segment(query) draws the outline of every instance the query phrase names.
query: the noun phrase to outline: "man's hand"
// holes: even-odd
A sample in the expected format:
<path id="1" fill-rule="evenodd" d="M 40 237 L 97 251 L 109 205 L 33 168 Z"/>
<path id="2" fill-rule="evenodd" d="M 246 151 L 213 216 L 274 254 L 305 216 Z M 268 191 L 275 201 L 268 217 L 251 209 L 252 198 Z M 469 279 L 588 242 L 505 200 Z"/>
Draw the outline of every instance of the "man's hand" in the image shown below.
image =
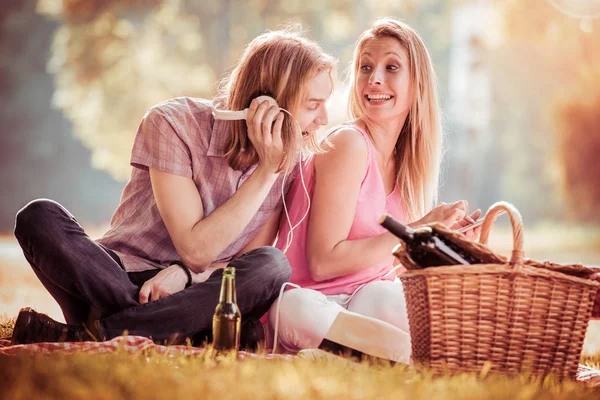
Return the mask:
<path id="1" fill-rule="evenodd" d="M 282 139 L 282 128 L 284 117 L 284 113 L 280 111 L 278 107 L 270 106 L 268 102 L 264 101 L 259 105 L 258 100 L 254 99 L 249 108 L 246 121 L 247 125 L 248 137 L 259 158 L 259 165 L 272 173 L 277 173 L 284 156 L 284 147 Z"/>
<path id="2" fill-rule="evenodd" d="M 159 272 L 155 277 L 145 282 L 140 291 L 139 296 L 139 300 L 140 304 L 145 304 L 151 301 L 157 300 L 182 290 L 184 289 L 187 283 L 187 275 L 179 265 L 172 265 L 171 266 Z"/>

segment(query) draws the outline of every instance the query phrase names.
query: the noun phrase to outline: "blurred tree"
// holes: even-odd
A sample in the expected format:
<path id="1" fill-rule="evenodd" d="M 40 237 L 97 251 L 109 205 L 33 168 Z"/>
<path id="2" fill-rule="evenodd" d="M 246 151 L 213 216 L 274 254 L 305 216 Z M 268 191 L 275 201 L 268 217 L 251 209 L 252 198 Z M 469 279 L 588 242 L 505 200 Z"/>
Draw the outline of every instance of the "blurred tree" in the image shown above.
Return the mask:
<path id="1" fill-rule="evenodd" d="M 217 79 L 234 63 L 245 46 L 256 35 L 285 23 L 301 23 L 325 50 L 340 57 L 340 76 L 344 77 L 357 36 L 378 17 L 389 15 L 406 21 L 417 30 L 430 50 L 440 82 L 442 106 L 446 107 L 453 9 L 465 3 L 479 4 L 479 0 L 405 0 L 394 2 L 370 0 L 288 0 L 284 2 L 269 0 L 202 2 L 191 0 L 36 0 L 38 13 L 57 20 L 60 24 L 54 35 L 49 70 L 55 77 L 54 103 L 73 124 L 73 132 L 92 152 L 93 165 L 125 181 L 130 171 L 128 162 L 132 142 L 138 122 L 149 107 L 168 98 L 181 95 L 211 97 Z M 478 178 L 466 173 L 462 165 L 451 165 L 451 157 L 446 157 L 448 175 L 442 179 L 441 199 L 448 201 L 462 196 L 465 181 L 478 192 L 472 204 L 483 206 L 500 198 L 515 202 L 529 222 L 547 216 L 561 217 L 564 205 L 557 193 L 561 176 L 566 176 L 565 156 L 554 168 L 547 158 L 557 145 L 553 131 L 560 125 L 549 111 L 562 115 L 558 108 L 552 108 L 555 94 L 578 81 L 577 69 L 582 65 L 598 65 L 600 28 L 584 34 L 579 27 L 579 20 L 567 17 L 551 6 L 547 0 L 506 0 L 500 3 L 487 0 L 501 12 L 505 26 L 503 38 L 480 46 L 481 68 L 489 69 L 492 88 L 491 149 L 480 155 L 486 172 L 477 171 Z M 343 90 L 336 91 L 330 121 L 335 124 L 346 118 Z M 444 119 L 449 144 L 455 143 L 462 127 Z M 12 83 L 0 79 L 2 89 Z"/>
<path id="2" fill-rule="evenodd" d="M 39 0 L 38 10 L 48 15 L 63 18 L 63 23 L 55 34 L 49 68 L 56 76 L 57 86 L 53 101 L 74 124 L 74 133 L 88 147 L 92 149 L 92 163 L 95 167 L 107 170 L 121 180 L 127 179 L 130 171 L 128 161 L 136 125 L 150 106 L 177 95 L 203 96 L 210 92 L 215 76 L 212 69 L 206 62 L 207 57 L 203 48 L 203 38 L 198 29 L 198 19 L 184 11 L 178 1 L 151 2 L 131 1 L 67 1 Z"/>
<path id="3" fill-rule="evenodd" d="M 379 16 L 394 15 L 416 27 L 432 50 L 443 85 L 446 74 L 448 11 L 452 7 L 445 2 L 407 0 L 391 3 L 369 0 L 333 0 L 329 2 L 293 0 L 282 2 L 267 0 L 204 2 L 189 0 L 38 0 L 38 12 L 63 23 L 55 34 L 49 68 L 55 76 L 57 87 L 53 102 L 74 123 L 74 135 L 93 151 L 92 165 L 110 172 L 119 179 L 126 180 L 130 170 L 128 159 L 136 127 L 144 113 L 150 106 L 174 96 L 210 97 L 214 92 L 216 79 L 235 63 L 245 45 L 253 38 L 268 29 L 275 29 L 286 23 L 301 23 L 326 50 L 341 57 L 344 67 L 350 61 L 352 46 L 359 34 Z M 339 122 L 347 116 L 339 114 L 332 122 Z M 341 111 L 346 107 L 334 107 Z"/>
<path id="4" fill-rule="evenodd" d="M 10 35 L 10 27 L 7 20 L 12 15 L 16 15 L 20 6 L 20 0 L 6 0 L 0 7 L 0 45 L 3 47 L 8 47 L 8 43 L 5 42 L 5 38 Z M 13 89 L 13 84 L 8 79 L 8 74 L 4 73 L 0 73 L 0 93 L 7 93 Z M 0 71 L 11 68 L 6 61 L 2 60 L 0 63 Z"/>
<path id="5" fill-rule="evenodd" d="M 590 33 L 580 30 L 580 21 L 562 14 L 546 0 L 508 0 L 496 4 L 504 19 L 504 39 L 489 50 L 487 60 L 493 74 L 495 103 L 494 114 L 495 137 L 500 138 L 499 144 L 503 162 L 502 184 L 508 200 L 515 202 L 521 210 L 535 220 L 544 217 L 560 218 L 564 215 L 564 202 L 560 190 L 560 176 L 565 176 L 567 166 L 563 156 L 558 164 L 552 162 L 551 156 L 562 144 L 563 124 L 558 124 L 554 114 L 557 109 L 554 105 L 557 93 L 578 83 L 577 72 L 582 66 L 600 65 L 600 29 Z M 598 90 L 589 86 L 588 91 Z"/>
<path id="6" fill-rule="evenodd" d="M 560 168 L 561 186 L 570 206 L 570 214 L 583 221 L 599 224 L 600 220 L 600 109 L 600 69 L 581 71 L 579 85 L 570 93 L 564 94 L 556 104 L 555 120 L 557 127 L 557 158 Z"/>
<path id="7" fill-rule="evenodd" d="M 0 7 L 0 92 L 2 96 L 2 106 L 0 110 L 0 126 L 2 126 L 0 152 L 0 233 L 13 232 L 16 212 L 31 200 L 42 197 L 54 199 L 64 205 L 77 216 L 79 221 L 87 226 L 106 222 L 116 207 L 123 185 L 104 172 L 90 167 L 90 152 L 72 136 L 71 123 L 57 110 L 51 108 L 50 99 L 55 89 L 53 78 L 46 71 L 52 37 L 58 24 L 35 13 L 36 0 L 6 0 Z"/>

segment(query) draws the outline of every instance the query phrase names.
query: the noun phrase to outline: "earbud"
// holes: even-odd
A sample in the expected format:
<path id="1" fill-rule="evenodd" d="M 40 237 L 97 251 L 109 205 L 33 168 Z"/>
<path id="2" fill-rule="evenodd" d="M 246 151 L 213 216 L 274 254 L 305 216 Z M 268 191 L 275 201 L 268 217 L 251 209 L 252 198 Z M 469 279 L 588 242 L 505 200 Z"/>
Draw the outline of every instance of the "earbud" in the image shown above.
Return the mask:
<path id="1" fill-rule="evenodd" d="M 222 110 L 213 109 L 213 115 L 215 119 L 224 120 L 242 120 L 246 119 L 248 108 L 240 111 L 236 111 Z M 266 101 L 272 106 L 279 107 L 277 103 L 273 98 L 269 96 L 264 95 L 256 98 L 259 104 Z"/>

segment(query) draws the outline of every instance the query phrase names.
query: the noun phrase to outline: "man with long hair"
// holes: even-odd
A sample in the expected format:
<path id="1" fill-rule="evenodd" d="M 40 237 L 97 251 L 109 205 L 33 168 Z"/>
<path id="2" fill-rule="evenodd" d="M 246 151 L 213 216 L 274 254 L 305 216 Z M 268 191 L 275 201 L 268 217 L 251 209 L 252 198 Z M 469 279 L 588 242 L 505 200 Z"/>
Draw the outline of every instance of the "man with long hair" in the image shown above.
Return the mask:
<path id="1" fill-rule="evenodd" d="M 73 341 L 112 338 L 124 333 L 149 337 L 157 341 L 182 342 L 186 337 L 199 342 L 209 336 L 212 317 L 219 295 L 222 267 L 228 263 L 236 268 L 238 301 L 245 323 L 242 327 L 242 342 L 245 335 L 258 340 L 262 337 L 262 325 L 257 321 L 275 299 L 281 285 L 290 278 L 290 266 L 282 252 L 273 247 L 281 209 L 282 194 L 287 190 L 291 172 L 301 148 L 317 150 L 315 131 L 327 122 L 325 102 L 332 90 L 334 60 L 313 43 L 294 30 L 266 32 L 251 42 L 213 101 L 185 97 L 168 100 L 150 109 L 141 121 L 132 150 L 132 172 L 107 232 L 97 241 L 90 239 L 72 215 L 57 202 L 40 198 L 25 206 L 16 216 L 15 235 L 36 275 L 60 305 L 68 324 L 62 324 L 30 309 L 22 309 L 16 322 L 12 340 L 14 344 L 48 341 Z M 213 115 L 214 108 L 233 110 L 249 109 L 245 121 L 217 121 Z M 254 99 L 262 94 L 275 98 L 279 108 Z M 280 110 L 288 110 L 292 118 Z"/>

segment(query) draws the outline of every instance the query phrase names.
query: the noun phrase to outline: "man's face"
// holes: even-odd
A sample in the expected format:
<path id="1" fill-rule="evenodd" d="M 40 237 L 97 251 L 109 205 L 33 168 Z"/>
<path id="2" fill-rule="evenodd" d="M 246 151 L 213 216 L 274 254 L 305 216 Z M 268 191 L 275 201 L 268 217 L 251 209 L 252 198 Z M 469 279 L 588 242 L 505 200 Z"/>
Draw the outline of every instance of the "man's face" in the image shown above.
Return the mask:
<path id="1" fill-rule="evenodd" d="M 294 113 L 294 117 L 300 126 L 303 138 L 306 138 L 315 133 L 322 126 L 327 125 L 328 121 L 326 106 L 325 104 L 333 89 L 330 77 L 330 71 L 325 70 L 310 78 L 306 84 L 303 97 Z"/>

